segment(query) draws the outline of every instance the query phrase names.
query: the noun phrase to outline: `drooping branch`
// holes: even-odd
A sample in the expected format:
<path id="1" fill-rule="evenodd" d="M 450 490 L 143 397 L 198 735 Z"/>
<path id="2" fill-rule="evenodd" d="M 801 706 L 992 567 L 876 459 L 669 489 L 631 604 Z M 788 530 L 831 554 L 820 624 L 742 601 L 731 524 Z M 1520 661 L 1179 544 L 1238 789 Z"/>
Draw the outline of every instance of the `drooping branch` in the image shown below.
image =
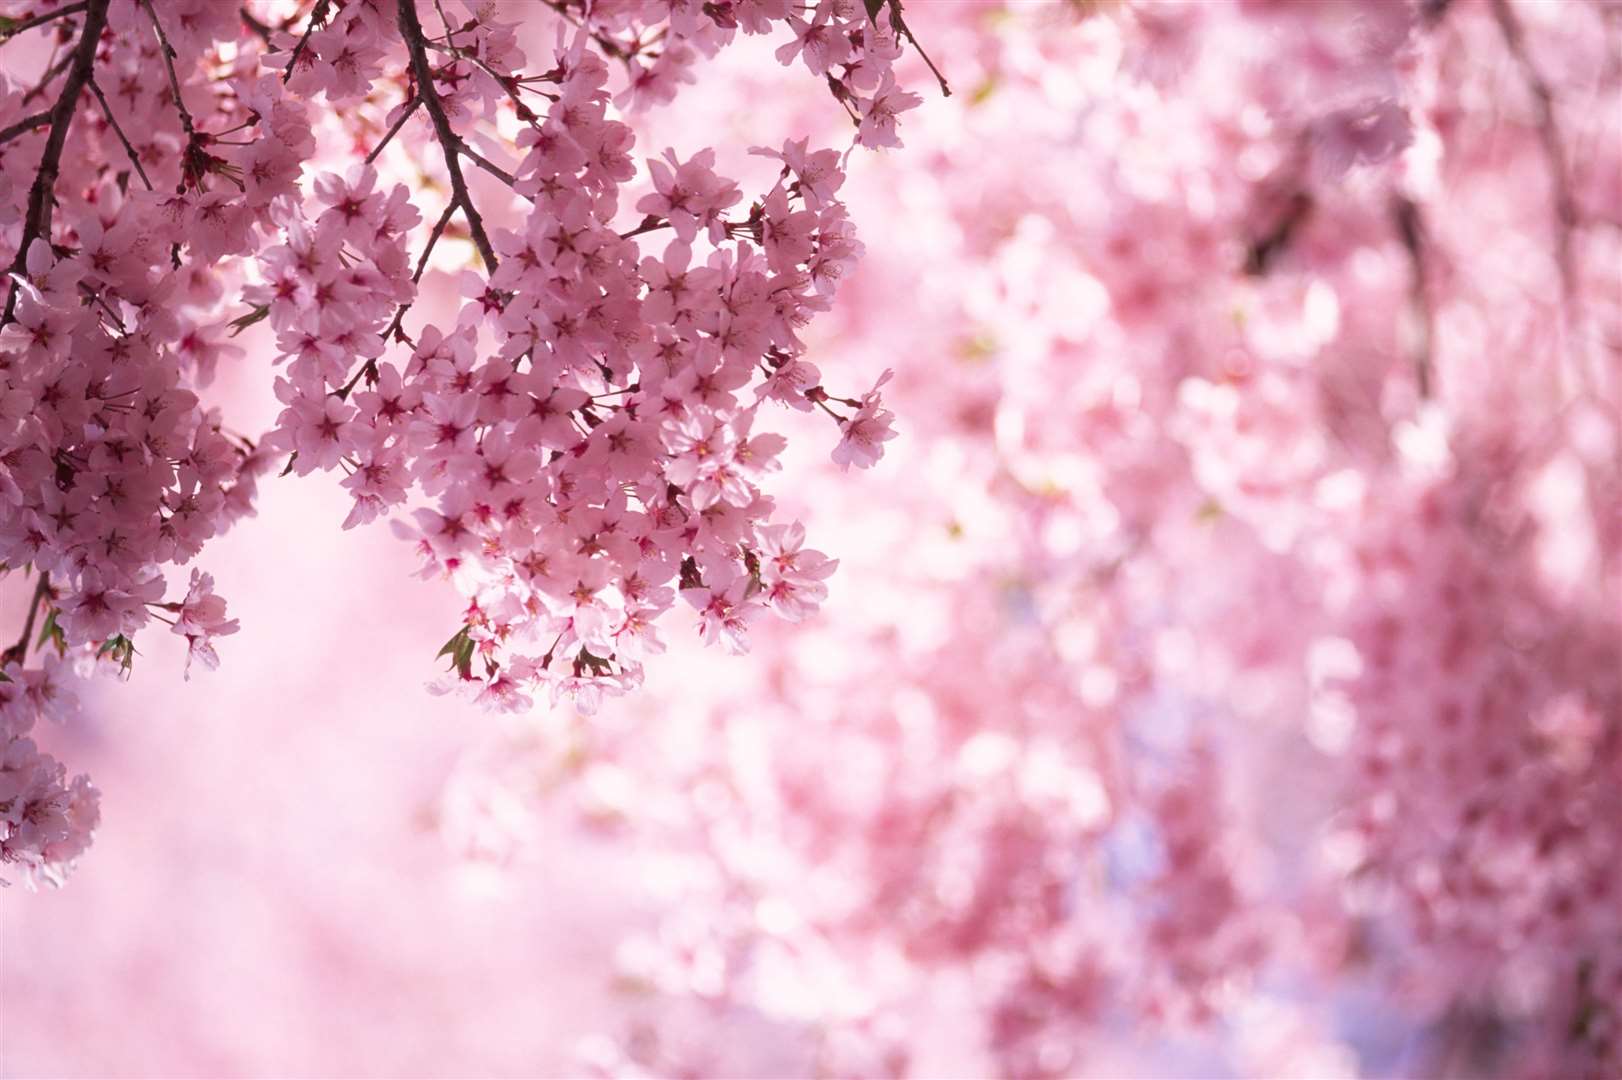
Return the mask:
<path id="1" fill-rule="evenodd" d="M 1417 205 L 1404 195 L 1394 200 L 1393 215 L 1397 231 L 1410 260 L 1410 303 L 1417 329 L 1413 360 L 1416 384 L 1421 398 L 1429 400 L 1434 393 L 1434 364 L 1433 360 L 1434 314 L 1432 307 L 1426 234 L 1421 213 Z"/>
<path id="2" fill-rule="evenodd" d="M 1564 296 L 1569 306 L 1576 303 L 1578 289 L 1571 239 L 1578 222 L 1578 213 L 1565 151 L 1565 146 L 1550 86 L 1530 56 L 1522 26 L 1508 0 L 1491 0 L 1491 8 L 1506 47 L 1519 69 L 1533 99 L 1537 115 L 1537 128 L 1549 172 L 1556 231 L 1556 257 Z"/>
<path id="3" fill-rule="evenodd" d="M 247 28 L 267 46 L 272 42 L 272 28 L 255 16 L 244 5 L 239 12 L 240 19 Z"/>
<path id="4" fill-rule="evenodd" d="M 317 29 L 325 25 L 331 0 L 317 0 L 303 33 L 293 49 L 282 77 L 284 84 L 290 79 L 308 44 L 311 34 Z"/>
<path id="5" fill-rule="evenodd" d="M 158 40 L 172 96 L 188 141 L 188 153 L 196 139 L 196 135 L 192 118 L 183 101 L 178 78 L 173 61 L 177 54 L 167 37 L 156 12 L 149 0 L 140 0 L 152 23 Z"/>
<path id="6" fill-rule="evenodd" d="M 397 0 L 398 24 L 410 57 L 413 75 L 417 85 L 417 93 L 428 113 L 441 147 L 452 187 L 452 204 L 459 205 L 468 223 L 470 232 L 488 272 L 495 272 L 498 262 L 479 213 L 470 195 L 461 168 L 459 158 L 465 147 L 453 128 L 435 89 L 432 69 L 427 57 L 426 39 L 415 7 L 415 0 Z"/>
<path id="7" fill-rule="evenodd" d="M 17 641 L 0 654 L 0 667 L 15 661 L 20 663 L 26 659 L 37 618 L 40 608 L 52 597 L 49 576 L 41 571 L 31 600 L 22 631 Z"/>
<path id="8" fill-rule="evenodd" d="M 30 189 L 21 236 L 11 269 L 13 275 L 26 270 L 28 252 L 35 239 L 49 236 L 54 190 L 67 137 L 76 112 L 79 95 L 90 80 L 100 37 L 105 25 L 109 0 L 87 0 L 85 20 L 62 91 L 51 111 L 50 128 L 35 179 Z M 0 328 L 13 321 L 18 287 L 14 283 L 9 291 L 4 313 L 0 317 Z"/>
<path id="9" fill-rule="evenodd" d="M 89 82 L 89 86 L 100 105 L 106 119 L 122 144 L 130 162 L 148 190 L 153 190 L 153 186 L 144 169 L 134 148 L 116 118 L 98 83 L 92 78 Z"/>

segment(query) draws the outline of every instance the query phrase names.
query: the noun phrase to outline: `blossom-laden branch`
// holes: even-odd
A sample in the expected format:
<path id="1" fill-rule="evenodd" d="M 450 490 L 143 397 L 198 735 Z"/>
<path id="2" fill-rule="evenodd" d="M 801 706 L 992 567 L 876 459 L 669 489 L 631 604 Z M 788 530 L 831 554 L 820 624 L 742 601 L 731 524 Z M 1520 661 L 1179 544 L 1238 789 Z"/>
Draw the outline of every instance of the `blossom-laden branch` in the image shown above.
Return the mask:
<path id="1" fill-rule="evenodd" d="M 91 78 L 99 39 L 105 26 L 109 0 L 88 0 L 84 8 L 85 18 L 62 91 L 50 112 L 50 127 L 34 180 L 30 188 L 21 237 L 10 271 L 14 277 L 26 270 L 29 250 L 36 239 L 49 238 L 54 191 L 68 134 L 76 115 L 79 96 Z M 0 314 L 0 329 L 14 321 L 18 286 L 12 281 L 3 314 Z"/>
<path id="2" fill-rule="evenodd" d="M 490 704 L 515 709 L 540 691 L 588 704 L 639 683 L 643 658 L 662 649 L 653 623 L 682 600 L 693 609 L 698 634 L 740 652 L 757 614 L 802 619 L 820 603 L 833 562 L 800 545 L 759 485 L 776 467 L 783 439 L 751 430 L 766 403 L 827 412 L 841 428 L 835 461 L 871 465 L 892 430 L 878 395 L 828 396 L 797 332 L 830 305 L 839 280 L 862 251 L 836 190 L 843 178 L 841 154 L 786 140 L 778 179 L 739 221 L 725 215 L 742 193 L 714 170 L 714 150 L 648 162 L 649 191 L 633 195 L 632 130 L 610 116 L 609 55 L 624 64 L 633 101 L 661 100 L 736 31 L 792 30 L 790 48 L 857 116 L 863 146 L 898 146 L 897 115 L 918 102 L 894 84 L 895 31 L 836 4 L 806 22 L 798 8 L 741 16 L 724 2 L 685 16 L 619 18 L 557 5 L 589 29 L 558 45 L 547 69 L 529 73 L 501 5 L 465 5 L 471 17 L 429 38 L 414 4 L 306 3 L 306 17 L 262 19 L 257 5 L 130 3 L 127 18 L 109 20 L 110 0 L 85 0 L 9 27 L 53 26 L 53 51 L 33 85 L 0 91 L 0 139 L 13 177 L 40 154 L 26 205 L 9 207 L 12 276 L 1 330 L 0 563 L 49 576 L 33 610 L 53 648 L 17 651 L 0 678 L 0 753 L 39 769 L 38 799 L 0 801 L 0 863 L 27 865 L 30 880 L 59 878 L 88 838 L 92 794 L 58 781 L 58 766 L 17 749 L 21 723 L 43 713 L 6 705 L 7 686 L 40 685 L 60 662 L 130 669 L 139 630 L 163 622 L 206 667 L 216 662 L 211 640 L 236 629 L 200 569 L 183 599 L 171 599 L 166 575 L 253 508 L 255 485 L 273 457 L 290 450 L 287 472 L 340 471 L 355 501 L 349 524 L 403 513 L 436 567 L 470 566 L 457 674 Z M 263 321 L 285 363 L 274 389 L 286 408 L 265 440 L 229 435 L 204 393 L 233 336 Z M 453 325 L 404 326 L 428 265 L 460 214 L 484 271 L 460 275 L 468 306 Z M 407 238 L 422 218 L 405 183 L 380 191 L 376 167 L 402 142 L 414 161 L 438 147 L 451 187 L 416 253 Z M 451 122 L 510 111 L 519 121 L 512 164 Z M 469 189 L 469 162 L 516 195 L 485 217 Z M 73 804 L 54 833 L 16 828 Z M 642 217 L 638 227 L 612 220 L 626 195 Z M 381 124 L 375 102 L 407 95 Z M 843 71 L 828 72 L 824 44 L 836 48 Z M 459 503 L 475 490 L 492 512 Z M 570 540 L 563 522 L 593 529 Z"/>
<path id="3" fill-rule="evenodd" d="M 397 0 L 398 26 L 409 56 L 417 96 L 425 107 L 442 150 L 452 189 L 452 204 L 460 207 L 488 273 L 494 273 L 499 265 L 481 216 L 472 199 L 462 173 L 459 157 L 468 151 L 452 127 L 434 85 L 434 75 L 427 57 L 425 36 L 416 10 L 415 0 Z"/>

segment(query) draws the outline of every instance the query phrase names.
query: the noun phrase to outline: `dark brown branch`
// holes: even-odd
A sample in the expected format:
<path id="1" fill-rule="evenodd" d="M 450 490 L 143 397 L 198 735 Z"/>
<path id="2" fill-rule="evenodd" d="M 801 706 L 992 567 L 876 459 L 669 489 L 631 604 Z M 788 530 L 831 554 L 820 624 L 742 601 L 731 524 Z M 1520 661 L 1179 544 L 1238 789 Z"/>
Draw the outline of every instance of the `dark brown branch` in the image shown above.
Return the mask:
<path id="1" fill-rule="evenodd" d="M 640 50 L 640 45 L 633 47 L 626 47 L 615 41 L 608 35 L 591 28 L 584 17 L 578 16 L 570 10 L 564 0 L 541 0 L 546 5 L 572 25 L 586 31 L 604 53 L 620 60 L 630 69 L 632 61 Z"/>
<path id="2" fill-rule="evenodd" d="M 900 0 L 866 0 L 870 19 L 874 19 L 881 5 L 888 5 L 890 12 L 892 25 L 899 38 L 904 38 L 911 43 L 932 74 L 936 77 L 940 88 L 944 97 L 951 97 L 951 90 L 943 74 L 938 70 L 904 20 Z"/>
<path id="3" fill-rule="evenodd" d="M 44 571 L 39 573 L 38 582 L 30 604 L 22 632 L 18 640 L 0 655 L 0 667 L 15 661 L 19 663 L 25 662 L 40 606 L 51 596 L 49 577 Z"/>
<path id="4" fill-rule="evenodd" d="M 91 76 L 100 37 L 105 25 L 109 0 L 87 0 L 86 17 L 62 91 L 52 110 L 50 128 L 33 185 L 30 190 L 23 228 L 11 271 L 15 275 L 26 271 L 29 248 L 36 239 L 49 237 L 54 191 L 68 134 L 77 109 L 78 98 Z M 9 291 L 4 313 L 0 317 L 0 328 L 13 321 L 18 287 L 14 284 Z"/>
<path id="5" fill-rule="evenodd" d="M 247 8 L 243 7 L 239 11 L 240 18 L 244 25 L 267 45 L 271 44 L 272 38 L 272 28 L 253 15 Z"/>
<path id="6" fill-rule="evenodd" d="M 435 90 L 432 69 L 428 61 L 424 35 L 413 0 L 398 0 L 397 5 L 399 27 L 410 57 L 418 95 L 427 109 L 441 147 L 452 187 L 452 204 L 460 206 L 468 222 L 471 234 L 488 272 L 493 273 L 499 264 L 485 230 L 483 221 L 470 196 L 459 162 L 460 152 L 465 149 L 460 138 L 453 129 Z"/>
<path id="7" fill-rule="evenodd" d="M 1252 243 L 1247 250 L 1244 271 L 1247 275 L 1255 277 L 1265 275 L 1288 246 L 1296 232 L 1306 220 L 1313 208 L 1313 200 L 1306 191 L 1300 190 L 1290 196 L 1283 213 L 1272 229 Z"/>
<path id="8" fill-rule="evenodd" d="M 458 148 L 460 152 L 489 174 L 503 181 L 508 187 L 512 187 L 516 184 L 516 180 L 512 175 L 490 161 L 474 150 L 463 141 Z"/>
<path id="9" fill-rule="evenodd" d="M 1556 227 L 1556 256 L 1564 296 L 1569 304 L 1574 304 L 1577 296 L 1577 279 L 1572 248 L 1572 235 L 1578 223 L 1578 214 L 1552 91 L 1528 52 L 1523 29 L 1508 0 L 1491 0 L 1491 9 L 1507 48 L 1516 63 L 1533 98 L 1537 114 L 1538 133 L 1548 165 Z"/>
<path id="10" fill-rule="evenodd" d="M 476 66 L 500 86 L 513 104 L 518 118 L 534 127 L 539 127 L 539 117 L 520 97 L 517 89 L 523 81 L 515 76 L 503 76 L 483 60 L 451 43 L 447 34 L 447 42 L 426 41 L 427 48 L 445 52 L 458 59 Z M 531 91 L 555 101 L 556 95 L 530 87 Z"/>
<path id="11" fill-rule="evenodd" d="M 1415 343 L 1413 361 L 1416 382 L 1420 398 L 1430 400 L 1434 391 L 1434 363 L 1433 359 L 1434 315 L 1431 304 L 1426 233 L 1420 208 L 1407 196 L 1398 196 L 1393 202 L 1393 218 L 1399 235 L 1410 261 L 1410 302 L 1415 320 L 1418 339 Z"/>
<path id="12" fill-rule="evenodd" d="M 74 55 L 71 51 L 59 59 L 55 59 L 55 54 L 53 50 L 53 60 L 37 84 L 24 94 L 21 103 L 26 104 L 44 93 L 47 88 L 72 64 Z"/>
<path id="13" fill-rule="evenodd" d="M 0 131 L 0 146 L 10 140 L 44 125 L 50 120 L 52 114 L 50 110 L 45 110 L 19 120 Z"/>
<path id="14" fill-rule="evenodd" d="M 619 234 L 621 239 L 628 239 L 663 228 L 668 227 L 671 223 L 666 219 L 653 215 L 647 215 L 638 226 L 628 231 Z"/>
<path id="15" fill-rule="evenodd" d="M 399 131 L 415 112 L 421 101 L 420 97 L 413 96 L 406 104 L 406 108 L 397 121 L 389 128 L 380 141 L 366 157 L 365 163 L 370 164 L 375 161 L 395 135 Z"/>
<path id="16" fill-rule="evenodd" d="M 456 204 L 453 200 L 446 208 L 432 230 L 428 241 L 417 263 L 412 279 L 414 284 L 419 283 L 424 272 L 432 251 L 438 240 L 443 233 L 456 208 Z M 396 327 L 400 323 L 396 318 Z"/>
<path id="17" fill-rule="evenodd" d="M 188 141 L 188 154 L 191 145 L 195 140 L 195 132 L 192 118 L 183 101 L 179 82 L 173 61 L 178 54 L 169 41 L 164 31 L 150 0 L 139 0 L 142 7 L 146 10 L 160 44 L 160 48 L 172 96 Z"/>
<path id="18" fill-rule="evenodd" d="M 428 240 L 418 260 L 412 279 L 414 284 L 419 284 L 433 250 L 458 207 L 458 202 L 451 200 L 433 227 Z M 345 401 L 363 376 L 373 383 L 377 377 L 376 359 L 369 359 L 344 385 L 332 393 L 341 400 Z M 402 329 L 404 317 L 413 304 L 409 301 L 398 306 L 395 314 L 381 336 L 385 343 Z"/>
<path id="19" fill-rule="evenodd" d="M 96 81 L 92 78 L 89 82 L 90 88 L 98 101 L 109 124 L 123 145 L 130 162 L 148 190 L 153 190 L 153 186 L 139 160 L 138 155 L 113 114 L 110 105 Z"/>
<path id="20" fill-rule="evenodd" d="M 288 81 L 307 46 L 310 37 L 314 30 L 325 25 L 331 0 L 317 0 L 305 30 L 293 50 L 283 74 L 284 84 Z"/>
<path id="21" fill-rule="evenodd" d="M 70 4 L 50 12 L 31 17 L 4 31 L 0 36 L 0 42 L 4 42 L 17 35 L 60 18 L 85 11 L 89 4 L 84 0 Z"/>

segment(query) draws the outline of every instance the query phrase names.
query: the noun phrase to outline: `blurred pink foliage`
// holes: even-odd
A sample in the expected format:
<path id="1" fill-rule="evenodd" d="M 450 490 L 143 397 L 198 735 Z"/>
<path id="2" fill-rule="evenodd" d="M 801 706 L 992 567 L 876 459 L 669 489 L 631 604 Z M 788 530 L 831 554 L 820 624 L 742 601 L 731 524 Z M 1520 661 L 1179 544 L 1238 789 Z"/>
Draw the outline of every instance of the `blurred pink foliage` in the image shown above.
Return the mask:
<path id="1" fill-rule="evenodd" d="M 927 3 L 781 0 L 247 4 L 91 0 L 29 27 L 40 5 L 7 3 L 0 220 L 14 272 L 0 342 L 0 542 L 23 635 L 0 681 L 0 854 L 10 875 L 69 887 L 0 899 L 0 1072 L 19 1075 L 1413 1075 L 1616 1076 L 1622 1055 L 1622 6 L 1585 0 Z M 338 530 L 389 516 L 436 584 L 401 589 L 408 550 L 382 529 Z M 51 199 L 33 200 L 59 119 L 73 110 Z M 187 644 L 164 650 L 134 632 L 161 616 Z M 93 768 L 107 805 L 65 771 L 53 753 Z M 426 659 L 451 667 L 425 698 Z"/>

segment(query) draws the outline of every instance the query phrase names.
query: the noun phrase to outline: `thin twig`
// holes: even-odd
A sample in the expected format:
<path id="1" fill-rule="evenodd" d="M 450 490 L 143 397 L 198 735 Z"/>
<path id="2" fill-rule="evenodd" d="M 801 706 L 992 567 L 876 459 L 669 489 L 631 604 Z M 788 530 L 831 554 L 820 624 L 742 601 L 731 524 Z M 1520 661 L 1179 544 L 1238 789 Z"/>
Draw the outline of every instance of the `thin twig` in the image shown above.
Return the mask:
<path id="1" fill-rule="evenodd" d="M 49 238 L 53 195 L 67 136 L 76 112 L 79 95 L 91 76 L 100 37 L 105 25 L 109 0 L 87 0 L 86 16 L 63 90 L 52 110 L 50 129 L 33 185 L 30 190 L 23 228 L 11 270 L 12 275 L 26 271 L 29 248 L 40 237 Z M 0 328 L 13 321 L 18 289 L 13 283 L 0 322 Z"/>
<path id="2" fill-rule="evenodd" d="M 655 215 L 647 215 L 638 226 L 628 231 L 619 234 L 621 239 L 629 239 L 647 233 L 671 226 L 667 219 L 660 218 Z"/>
<path id="3" fill-rule="evenodd" d="M 1491 0 L 1491 8 L 1507 48 L 1521 71 L 1537 109 L 1537 129 L 1549 169 L 1556 226 L 1556 256 L 1564 295 L 1569 303 L 1575 304 L 1577 291 L 1576 271 L 1572 249 L 1572 234 L 1577 224 L 1578 214 L 1552 91 L 1528 52 L 1522 27 L 1508 0 Z"/>
<path id="4" fill-rule="evenodd" d="M 507 186 L 512 187 L 516 184 L 515 178 L 509 173 L 493 163 L 474 150 L 464 141 L 459 144 L 459 151 L 488 173 L 503 181 Z"/>
<path id="5" fill-rule="evenodd" d="M 23 630 L 19 639 L 0 656 L 0 666 L 14 662 L 23 663 L 26 658 L 40 606 L 49 597 L 51 592 L 48 573 L 41 571 L 38 578 L 38 582 L 30 604 Z"/>
<path id="6" fill-rule="evenodd" d="M 73 61 L 74 53 L 71 51 L 57 59 L 53 50 L 53 57 L 52 61 L 38 83 L 23 95 L 22 103 L 27 104 L 36 97 L 42 94 L 59 75 L 68 68 Z"/>
<path id="7" fill-rule="evenodd" d="M 100 104 L 106 118 L 122 144 L 132 165 L 149 191 L 154 188 L 139 160 L 138 155 L 116 119 L 98 83 L 93 78 L 89 80 L 90 88 Z"/>
<path id="8" fill-rule="evenodd" d="M 45 110 L 24 118 L 12 124 L 0 131 L 0 146 L 10 140 L 44 125 L 50 120 L 52 114 L 50 110 Z"/>
<path id="9" fill-rule="evenodd" d="M 1410 301 L 1418 328 L 1413 360 L 1416 384 L 1421 398 L 1429 400 L 1434 394 L 1434 363 L 1433 359 L 1434 315 L 1431 307 L 1426 237 L 1421 211 L 1413 201 L 1405 196 L 1399 196 L 1394 200 L 1393 215 L 1397 230 L 1410 261 Z"/>
<path id="10" fill-rule="evenodd" d="M 500 86 L 514 105 L 518 118 L 533 127 L 540 127 L 539 117 L 522 99 L 515 88 L 522 85 L 522 80 L 514 76 L 503 76 L 482 59 L 449 42 L 449 36 L 447 42 L 425 41 L 426 47 L 439 51 L 445 52 L 456 58 L 472 64 L 480 69 Z M 531 91 L 555 101 L 558 96 L 530 87 Z"/>
<path id="11" fill-rule="evenodd" d="M 19 34 L 62 17 L 73 15 L 85 11 L 88 7 L 88 2 L 82 1 L 70 4 L 50 12 L 32 17 L 8 29 L 0 38 L 0 42 L 7 41 Z"/>
<path id="12" fill-rule="evenodd" d="M 195 132 L 192 118 L 182 99 L 179 82 L 173 61 L 178 54 L 169 41 L 164 31 L 150 0 L 138 0 L 146 11 L 153 25 L 160 47 L 173 99 L 180 116 L 182 126 L 188 138 L 188 150 L 195 137 Z"/>
<path id="13" fill-rule="evenodd" d="M 405 110 L 398 119 L 389 129 L 365 159 L 366 164 L 372 164 L 392 139 L 414 113 L 421 101 L 419 97 L 413 96 L 406 104 Z"/>
<path id="14" fill-rule="evenodd" d="M 246 7 L 242 7 L 239 11 L 240 18 L 244 25 L 268 46 L 272 40 L 272 28 L 253 15 Z"/>
<path id="15" fill-rule="evenodd" d="M 318 27 L 325 25 L 330 0 L 318 0 L 313 9 L 305 30 L 293 50 L 283 74 L 284 84 L 289 80 L 307 45 L 312 32 Z"/>
<path id="16" fill-rule="evenodd" d="M 419 283 L 424 272 L 433 248 L 444 231 L 456 208 L 456 204 L 453 200 L 446 208 L 432 230 L 428 241 L 419 259 L 412 278 L 414 284 Z"/>
<path id="17" fill-rule="evenodd" d="M 459 161 L 459 151 L 463 149 L 462 143 L 452 127 L 433 85 L 433 73 L 427 57 L 424 34 L 415 7 L 415 0 L 398 0 L 397 5 L 399 28 L 411 59 L 412 70 L 417 83 L 417 93 L 425 105 L 440 143 L 453 191 L 452 204 L 459 204 L 468 222 L 471 234 L 488 272 L 493 273 L 499 264 L 485 230 L 484 223 L 469 194 Z"/>
<path id="18" fill-rule="evenodd" d="M 414 284 L 419 283 L 428 263 L 430 255 L 458 207 L 458 202 L 451 200 L 433 227 L 428 240 L 419 258 L 412 279 Z M 332 393 L 341 400 L 346 400 L 363 375 L 375 380 L 377 371 L 375 359 L 370 359 L 340 388 Z M 398 307 L 395 314 L 381 336 L 385 343 L 402 329 L 404 316 L 413 305 L 409 300 Z"/>
<path id="19" fill-rule="evenodd" d="M 585 30 L 605 53 L 622 61 L 629 71 L 632 66 L 632 61 L 641 48 L 640 41 L 634 49 L 623 46 L 606 34 L 593 29 L 588 24 L 586 19 L 569 10 L 566 3 L 561 0 L 541 0 L 573 26 Z"/>

